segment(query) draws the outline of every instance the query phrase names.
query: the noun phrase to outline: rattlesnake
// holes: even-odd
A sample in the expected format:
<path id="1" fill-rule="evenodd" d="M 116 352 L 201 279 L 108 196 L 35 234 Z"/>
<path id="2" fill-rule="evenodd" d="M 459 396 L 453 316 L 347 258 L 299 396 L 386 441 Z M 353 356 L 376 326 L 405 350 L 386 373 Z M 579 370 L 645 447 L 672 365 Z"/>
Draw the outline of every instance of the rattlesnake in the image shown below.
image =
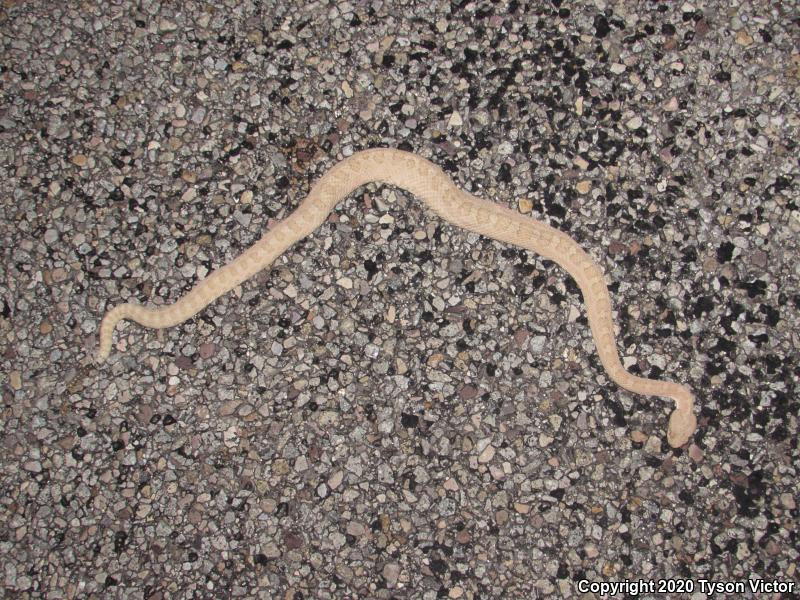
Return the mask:
<path id="1" fill-rule="evenodd" d="M 110 354 L 114 328 L 120 319 L 131 319 L 146 327 L 163 328 L 176 325 L 190 318 L 216 299 L 268 266 L 294 243 L 309 235 L 323 223 L 337 203 L 359 187 L 370 182 L 383 182 L 406 190 L 419 197 L 437 214 L 448 222 L 497 240 L 523 247 L 557 263 L 573 277 L 581 290 L 587 309 L 589 325 L 603 366 L 612 380 L 634 393 L 672 398 L 677 406 L 670 416 L 667 438 L 672 447 L 684 446 L 696 428 L 692 392 L 684 385 L 634 376 L 626 371 L 619 358 L 614 337 L 610 297 L 600 268 L 568 235 L 543 223 L 460 190 L 440 168 L 418 155 L 393 149 L 372 149 L 356 153 L 338 163 L 313 186 L 308 196 L 293 213 L 270 229 L 260 240 L 230 263 L 213 272 L 174 304 L 160 308 L 150 308 L 128 303 L 119 305 L 107 312 L 101 323 L 97 361 L 103 362 Z"/>

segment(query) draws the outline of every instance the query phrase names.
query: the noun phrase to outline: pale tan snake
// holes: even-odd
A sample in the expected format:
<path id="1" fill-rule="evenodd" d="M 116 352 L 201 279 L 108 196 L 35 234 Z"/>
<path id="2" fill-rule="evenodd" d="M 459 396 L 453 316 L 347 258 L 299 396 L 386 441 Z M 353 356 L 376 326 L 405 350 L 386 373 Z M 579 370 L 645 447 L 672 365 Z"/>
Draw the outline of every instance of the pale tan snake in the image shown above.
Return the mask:
<path id="1" fill-rule="evenodd" d="M 557 263 L 573 277 L 581 290 L 586 306 L 590 328 L 602 363 L 610 378 L 619 385 L 635 393 L 674 399 L 676 406 L 670 417 L 667 435 L 670 445 L 677 447 L 686 443 L 696 428 L 696 419 L 693 413 L 693 395 L 687 387 L 676 383 L 643 378 L 628 373 L 619 359 L 613 329 L 610 297 L 601 269 L 568 235 L 543 223 L 491 202 L 479 199 L 459 189 L 442 170 L 424 158 L 411 153 L 390 149 L 373 149 L 354 154 L 338 163 L 313 186 L 308 196 L 293 213 L 270 229 L 260 240 L 234 260 L 197 283 L 193 289 L 171 306 L 150 308 L 128 303 L 120 305 L 107 312 L 101 324 L 97 358 L 101 363 L 110 355 L 114 328 L 121 319 L 129 319 L 149 328 L 163 328 L 176 325 L 190 318 L 216 299 L 268 266 L 294 243 L 309 235 L 322 224 L 336 205 L 357 188 L 370 182 L 383 182 L 406 190 L 419 197 L 437 214 L 448 222 L 497 240 L 523 247 Z"/>

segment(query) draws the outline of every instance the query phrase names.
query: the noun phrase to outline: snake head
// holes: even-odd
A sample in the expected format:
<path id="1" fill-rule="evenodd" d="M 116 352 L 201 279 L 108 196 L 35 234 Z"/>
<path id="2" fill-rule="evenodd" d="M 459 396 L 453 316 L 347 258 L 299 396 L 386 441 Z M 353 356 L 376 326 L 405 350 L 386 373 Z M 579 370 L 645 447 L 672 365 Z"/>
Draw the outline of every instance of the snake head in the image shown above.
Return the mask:
<path id="1" fill-rule="evenodd" d="M 695 416 L 691 409 L 687 411 L 675 409 L 671 414 L 668 427 L 667 435 L 668 443 L 675 448 L 685 445 L 690 439 L 697 427 L 697 421 Z"/>

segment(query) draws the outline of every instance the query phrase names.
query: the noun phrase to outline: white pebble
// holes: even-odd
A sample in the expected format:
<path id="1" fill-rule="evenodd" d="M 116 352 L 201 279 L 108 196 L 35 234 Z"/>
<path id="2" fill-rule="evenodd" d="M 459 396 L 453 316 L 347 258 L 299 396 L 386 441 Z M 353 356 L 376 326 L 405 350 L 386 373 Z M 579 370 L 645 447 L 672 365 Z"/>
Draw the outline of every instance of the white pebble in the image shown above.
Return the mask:
<path id="1" fill-rule="evenodd" d="M 633 130 L 637 129 L 641 127 L 643 123 L 642 118 L 637 115 L 628 120 L 626 123 L 627 128 Z"/>

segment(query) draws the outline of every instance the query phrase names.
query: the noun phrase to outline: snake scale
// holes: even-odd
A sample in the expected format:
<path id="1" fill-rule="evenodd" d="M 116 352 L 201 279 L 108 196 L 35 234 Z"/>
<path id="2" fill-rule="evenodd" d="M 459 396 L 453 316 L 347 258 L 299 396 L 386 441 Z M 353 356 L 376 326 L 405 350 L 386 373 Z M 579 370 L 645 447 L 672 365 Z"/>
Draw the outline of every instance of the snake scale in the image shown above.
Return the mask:
<path id="1" fill-rule="evenodd" d="M 557 263 L 573 277 L 582 292 L 592 335 L 602 364 L 611 379 L 633 393 L 671 398 L 676 404 L 669 421 L 667 437 L 671 446 L 678 447 L 686 444 L 696 428 L 693 393 L 686 387 L 677 383 L 638 377 L 626 371 L 619 357 L 614 336 L 610 296 L 601 270 L 581 247 L 566 234 L 541 222 L 489 201 L 482 200 L 458 188 L 445 172 L 429 161 L 413 153 L 392 149 L 377 148 L 356 153 L 338 163 L 319 179 L 296 210 L 269 230 L 261 239 L 230 263 L 213 272 L 172 305 L 152 309 L 127 302 L 108 311 L 101 322 L 97 360 L 102 363 L 111 353 L 113 331 L 120 320 L 129 319 L 149 328 L 166 328 L 184 322 L 221 296 L 268 266 L 293 244 L 309 235 L 321 225 L 340 201 L 361 186 L 371 182 L 381 182 L 399 187 L 422 199 L 431 210 L 450 223 L 496 240 L 525 248 Z"/>

